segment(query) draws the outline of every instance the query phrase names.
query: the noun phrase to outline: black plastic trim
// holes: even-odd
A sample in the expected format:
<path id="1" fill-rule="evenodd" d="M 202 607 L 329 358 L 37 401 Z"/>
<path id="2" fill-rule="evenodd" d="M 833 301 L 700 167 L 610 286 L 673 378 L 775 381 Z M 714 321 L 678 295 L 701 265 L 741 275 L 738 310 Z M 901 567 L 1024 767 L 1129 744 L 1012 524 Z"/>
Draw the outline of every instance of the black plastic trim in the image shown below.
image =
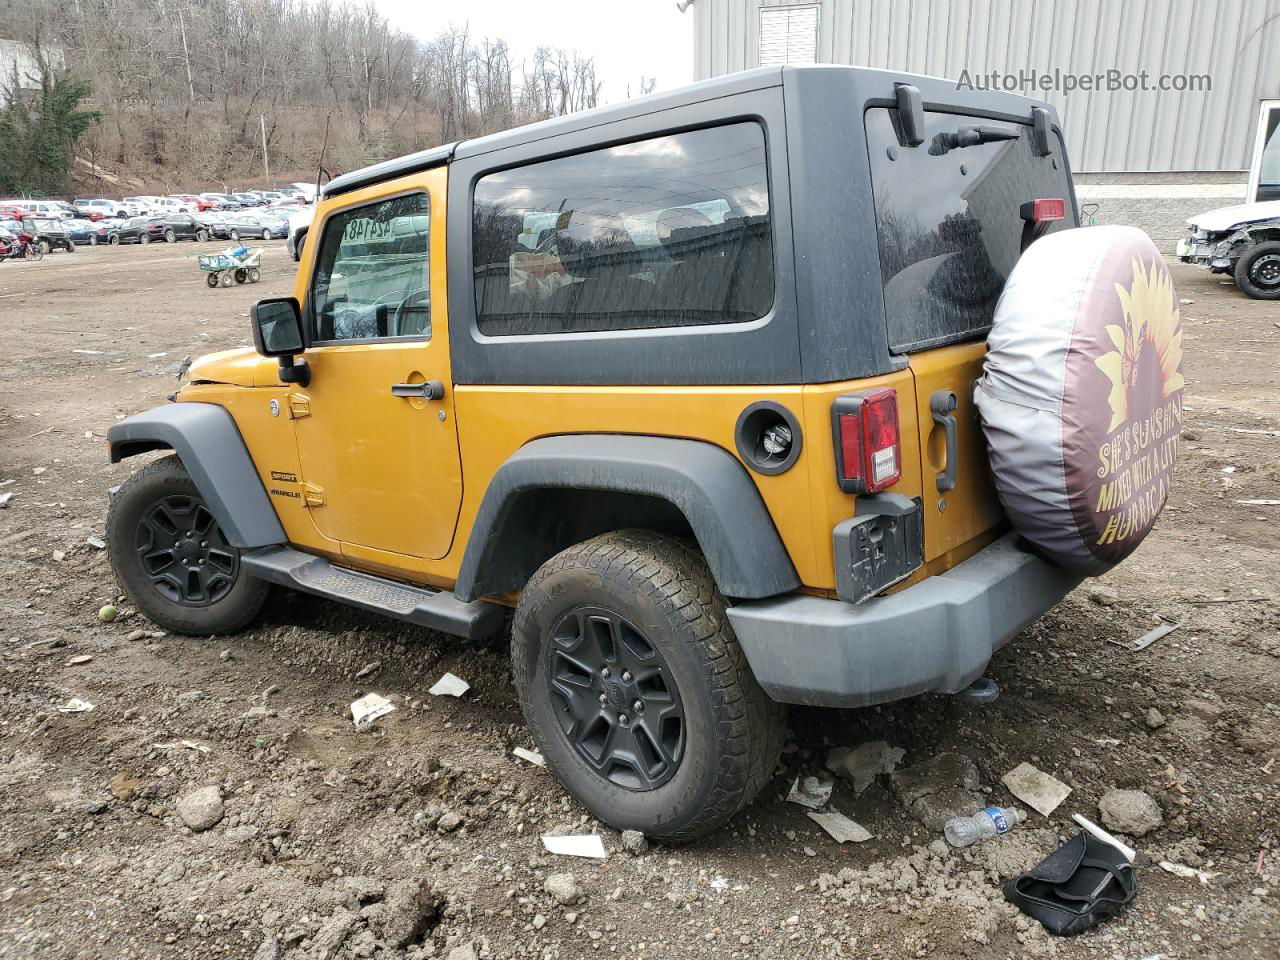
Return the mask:
<path id="1" fill-rule="evenodd" d="M 471 531 L 455 587 L 455 595 L 465 602 L 521 588 L 539 565 L 564 546 L 546 541 L 539 518 L 520 508 L 523 495 L 539 490 L 604 491 L 654 498 L 672 504 L 687 521 L 722 593 L 733 598 L 764 598 L 796 589 L 801 583 L 759 492 L 743 465 L 724 449 L 699 441 L 646 436 L 591 434 L 535 439 L 512 455 L 495 473 L 484 496 Z"/>
<path id="2" fill-rule="evenodd" d="M 488 638 L 500 630 L 505 618 L 505 608 L 486 602 L 464 603 L 451 593 L 417 586 L 335 566 L 325 559 L 284 546 L 270 546 L 244 554 L 240 560 L 246 569 L 261 579 L 461 637 L 476 640 Z"/>
<path id="3" fill-rule="evenodd" d="M 320 194 L 323 199 L 336 196 L 412 173 L 428 169 L 448 163 L 460 142 L 455 141 L 438 147 L 361 168 L 328 181 L 321 189 Z"/>
<path id="4" fill-rule="evenodd" d="M 182 402 L 154 408 L 112 425 L 107 432 L 111 463 L 156 449 L 173 449 L 217 520 L 230 545 L 245 548 L 283 543 L 287 539 L 233 418 L 224 408 L 213 404 Z"/>
<path id="5" fill-rule="evenodd" d="M 897 494 L 862 495 L 856 502 L 855 516 L 838 524 L 833 531 L 833 540 L 837 597 L 845 603 L 859 603 L 881 592 L 906 577 L 923 563 L 923 518 L 919 501 Z"/>

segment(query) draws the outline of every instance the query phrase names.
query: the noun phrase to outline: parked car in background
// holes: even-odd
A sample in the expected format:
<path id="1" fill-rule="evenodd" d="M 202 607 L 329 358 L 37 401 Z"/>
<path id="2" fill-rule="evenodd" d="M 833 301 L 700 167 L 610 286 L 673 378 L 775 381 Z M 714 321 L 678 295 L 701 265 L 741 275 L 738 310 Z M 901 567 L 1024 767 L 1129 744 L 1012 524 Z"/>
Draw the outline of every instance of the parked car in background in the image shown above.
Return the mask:
<path id="1" fill-rule="evenodd" d="M 288 221 L 279 215 L 257 210 L 242 210 L 225 214 L 212 224 L 214 238 L 237 240 L 242 238 L 285 239 L 288 235 Z"/>
<path id="2" fill-rule="evenodd" d="M 138 216 L 140 217 L 129 217 L 113 226 L 109 234 L 109 244 L 114 245 L 127 243 L 150 242 L 150 236 L 146 242 L 141 240 L 142 234 L 146 229 L 152 218 Z"/>
<path id="3" fill-rule="evenodd" d="M 91 220 L 99 220 L 109 218 L 119 218 L 127 215 L 122 204 L 113 200 L 102 198 L 75 200 L 73 206 L 80 215 Z"/>
<path id="4" fill-rule="evenodd" d="M 75 252 L 75 245 L 65 229 L 63 220 L 56 216 L 27 216 L 20 221 L 26 230 L 34 239 L 34 244 L 41 252 L 46 254 L 54 250 L 63 250 L 67 252 Z"/>
<path id="5" fill-rule="evenodd" d="M 206 209 L 219 210 L 240 209 L 242 205 L 229 195 L 210 192 L 200 194 L 200 197 L 212 205 Z"/>
<path id="6" fill-rule="evenodd" d="M 287 240 L 287 248 L 290 255 L 295 262 L 299 260 L 307 233 L 312 222 L 314 214 L 314 205 L 306 205 L 289 214 L 288 224 L 289 228 Z"/>
<path id="7" fill-rule="evenodd" d="M 1207 268 L 1212 273 L 1231 274 L 1238 288 L 1252 299 L 1280 300 L 1280 201 L 1264 201 L 1216 209 L 1186 220 L 1194 232 L 1178 243 L 1176 252 L 1181 260 Z"/>
<path id="8" fill-rule="evenodd" d="M 263 202 L 261 198 L 253 194 L 244 192 L 230 194 L 231 198 L 238 202 L 243 207 L 254 207 L 262 205 Z"/>
<path id="9" fill-rule="evenodd" d="M 148 198 L 144 197 L 125 197 L 121 199 L 120 205 L 129 217 L 145 216 L 152 213 L 152 208 Z"/>
<path id="10" fill-rule="evenodd" d="M 74 218 L 63 221 L 63 226 L 72 242 L 78 245 L 94 245 L 109 242 L 110 227 L 101 221 L 97 222 L 82 218 Z"/>
<path id="11" fill-rule="evenodd" d="M 30 215 L 61 220 L 73 216 L 75 211 L 60 201 L 42 200 L 13 200 L 10 204 L 25 211 Z"/>
<path id="12" fill-rule="evenodd" d="M 159 213 L 167 214 L 176 213 L 190 213 L 194 209 L 192 205 L 186 202 L 176 198 L 168 196 L 151 198 L 152 209 Z"/>
<path id="13" fill-rule="evenodd" d="M 203 240 L 208 238 L 208 227 L 190 214 L 175 213 L 170 214 L 131 218 L 118 227 L 111 235 L 110 243 L 138 243 L 145 244 L 162 241 L 173 243 L 179 240 Z"/>

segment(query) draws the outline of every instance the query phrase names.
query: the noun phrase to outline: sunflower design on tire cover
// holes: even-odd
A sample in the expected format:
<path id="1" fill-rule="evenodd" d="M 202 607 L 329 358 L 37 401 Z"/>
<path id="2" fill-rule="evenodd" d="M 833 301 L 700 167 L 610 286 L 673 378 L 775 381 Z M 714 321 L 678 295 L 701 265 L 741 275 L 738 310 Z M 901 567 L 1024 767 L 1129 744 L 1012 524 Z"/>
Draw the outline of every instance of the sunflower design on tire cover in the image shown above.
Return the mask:
<path id="1" fill-rule="evenodd" d="M 1148 379 L 1158 376 L 1159 397 L 1169 397 L 1183 388 L 1180 311 L 1177 307 L 1170 276 L 1162 263 L 1153 260 L 1148 269 L 1139 257 L 1132 259 L 1132 281 L 1129 287 L 1119 282 L 1114 285 L 1123 310 L 1122 324 L 1108 324 L 1105 330 L 1116 349 L 1096 359 L 1095 364 L 1112 384 L 1107 400 L 1113 414 L 1107 432 L 1113 431 L 1127 420 L 1131 408 L 1130 397 L 1138 389 L 1151 390 L 1156 384 Z"/>

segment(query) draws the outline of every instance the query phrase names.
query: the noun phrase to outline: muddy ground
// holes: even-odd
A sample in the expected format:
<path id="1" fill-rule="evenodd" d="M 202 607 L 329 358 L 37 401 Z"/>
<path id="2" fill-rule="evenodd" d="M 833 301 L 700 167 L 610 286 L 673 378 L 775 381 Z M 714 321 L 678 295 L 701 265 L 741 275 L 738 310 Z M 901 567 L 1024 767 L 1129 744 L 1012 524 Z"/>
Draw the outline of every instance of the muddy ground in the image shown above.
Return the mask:
<path id="1" fill-rule="evenodd" d="M 0 494 L 12 494 L 0 523 L 0 957 L 34 958 L 631 957 L 1280 957 L 1280 748 L 1280 507 L 1240 505 L 1239 500 L 1280 498 L 1280 310 L 1194 268 L 1173 264 L 1186 322 L 1187 436 L 1170 507 L 1139 554 L 1100 582 L 1115 593 L 1080 590 L 996 656 L 990 671 L 1005 693 L 986 708 L 932 696 L 865 711 L 794 710 L 783 766 L 759 800 L 718 833 L 690 846 L 625 853 L 617 834 L 591 821 L 543 770 L 511 757 L 513 746 L 528 746 L 501 645 L 489 650 L 323 602 L 277 593 L 258 627 L 230 639 L 163 637 L 137 614 L 103 625 L 97 609 L 120 598 L 102 549 L 105 491 L 141 464 L 108 465 L 102 441 L 111 422 L 165 399 L 182 356 L 248 342 L 247 308 L 255 297 L 288 292 L 294 271 L 280 244 L 269 245 L 259 286 L 208 291 L 186 245 L 87 249 L 35 263 L 0 263 Z M 990 802 L 1013 804 L 999 777 L 1024 760 L 1058 777 L 1074 790 L 1061 808 L 967 852 L 951 852 L 905 811 L 886 776 L 859 794 L 839 780 L 831 804 L 871 830 L 872 841 L 837 846 L 783 796 L 796 774 L 820 772 L 829 747 L 876 739 L 905 749 L 904 767 L 954 751 L 975 761 Z M 1053 941 L 1001 899 L 998 881 L 1033 864 L 1074 832 L 1071 811 L 1096 817 L 1099 798 L 1113 787 L 1143 790 L 1159 804 L 1164 824 L 1140 838 L 1139 897 L 1123 915 L 1079 939 Z M 608 860 L 573 860 L 544 853 L 539 834 L 596 830 L 604 836 Z M 178 815 L 178 799 L 208 784 L 219 788 L 223 819 L 196 833 Z M 369 733 L 353 731 L 347 704 L 369 690 L 389 696 L 398 708 Z M 1181 623 L 1178 630 L 1137 654 L 1107 641 L 1132 641 L 1164 618 Z M 473 685 L 463 700 L 428 697 L 427 688 L 447 670 Z M 544 890 L 547 876 L 567 871 L 579 890 L 559 891 L 564 905 Z M 1212 874 L 1207 884 L 1162 871 L 1164 859 Z M 94 703 L 92 712 L 58 712 L 74 696 Z"/>

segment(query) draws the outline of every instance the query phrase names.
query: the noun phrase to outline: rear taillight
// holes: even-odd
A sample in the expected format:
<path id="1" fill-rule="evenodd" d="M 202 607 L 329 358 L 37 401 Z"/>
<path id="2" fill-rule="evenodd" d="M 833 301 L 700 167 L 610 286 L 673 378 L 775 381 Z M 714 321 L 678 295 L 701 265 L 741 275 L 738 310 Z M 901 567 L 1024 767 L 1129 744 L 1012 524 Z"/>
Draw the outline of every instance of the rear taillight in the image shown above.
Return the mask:
<path id="1" fill-rule="evenodd" d="M 901 448 L 896 390 L 890 388 L 840 396 L 832 404 L 833 429 L 838 483 L 845 492 L 858 494 L 877 493 L 897 482 L 901 476 Z"/>

